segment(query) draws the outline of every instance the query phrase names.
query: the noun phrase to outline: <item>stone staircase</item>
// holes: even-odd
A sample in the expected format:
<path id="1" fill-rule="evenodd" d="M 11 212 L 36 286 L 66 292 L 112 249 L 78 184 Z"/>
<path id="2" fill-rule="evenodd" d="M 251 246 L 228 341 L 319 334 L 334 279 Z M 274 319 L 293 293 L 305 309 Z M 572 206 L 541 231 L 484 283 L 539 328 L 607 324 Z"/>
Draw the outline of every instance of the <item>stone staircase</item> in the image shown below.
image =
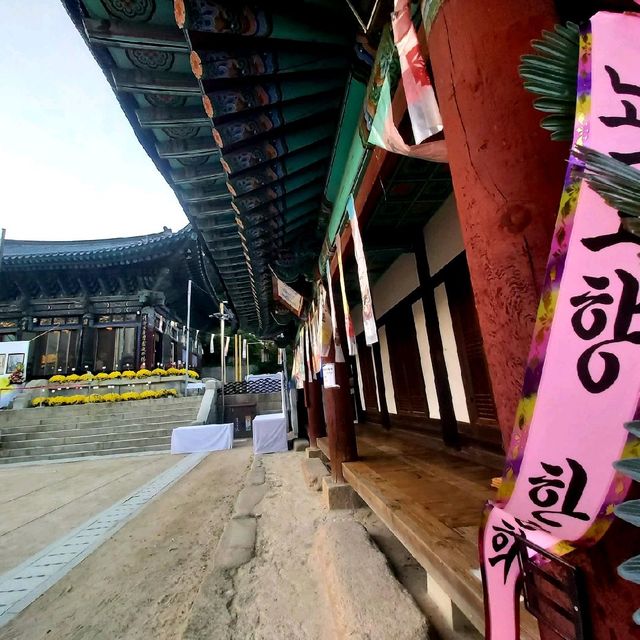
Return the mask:
<path id="1" fill-rule="evenodd" d="M 191 424 L 195 421 L 202 397 L 198 397 L 142 400 L 131 402 L 96 404 L 65 407 L 48 407 L 0 411 L 0 464 L 60 459 L 99 455 L 123 454 L 147 451 L 169 451 L 172 428 Z"/>

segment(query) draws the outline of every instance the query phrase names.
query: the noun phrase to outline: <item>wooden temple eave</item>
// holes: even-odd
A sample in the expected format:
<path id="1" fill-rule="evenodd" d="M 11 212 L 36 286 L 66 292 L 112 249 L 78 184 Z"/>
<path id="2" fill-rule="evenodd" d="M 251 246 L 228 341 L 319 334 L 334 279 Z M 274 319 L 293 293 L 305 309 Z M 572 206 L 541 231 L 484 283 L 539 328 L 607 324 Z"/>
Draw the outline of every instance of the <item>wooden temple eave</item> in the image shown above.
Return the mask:
<path id="1" fill-rule="evenodd" d="M 109 0 L 62 0 L 107 74 L 140 141 L 174 190 L 190 220 L 194 222 L 233 307 L 234 293 L 223 280 L 239 265 L 233 256 L 243 256 L 245 280 L 259 306 L 250 313 L 254 331 L 271 323 L 270 265 L 277 265 L 281 251 L 294 251 L 303 231 L 309 232 L 304 245 L 314 241 L 323 190 L 314 186 L 322 182 L 337 122 L 338 108 L 353 51 L 354 23 L 341 2 L 327 5 L 312 18 L 284 6 L 250 6 L 259 21 L 257 32 L 243 33 L 244 24 L 213 22 L 214 33 L 198 13 L 202 7 L 190 1 L 185 4 L 188 20 L 178 28 L 169 7 L 155 3 L 142 3 L 136 16 Z M 245 224 L 232 210 L 243 212 L 250 231 L 241 239 L 238 234 L 215 235 L 215 230 Z M 263 225 L 259 218 L 279 217 Z M 315 185 L 305 191 L 305 184 Z"/>

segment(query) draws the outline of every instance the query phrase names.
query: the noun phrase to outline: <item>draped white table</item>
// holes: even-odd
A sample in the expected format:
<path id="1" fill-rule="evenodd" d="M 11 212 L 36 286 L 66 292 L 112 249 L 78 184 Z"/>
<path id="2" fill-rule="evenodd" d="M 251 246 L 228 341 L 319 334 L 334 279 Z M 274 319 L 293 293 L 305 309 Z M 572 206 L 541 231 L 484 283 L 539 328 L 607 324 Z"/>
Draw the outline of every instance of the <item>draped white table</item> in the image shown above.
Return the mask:
<path id="1" fill-rule="evenodd" d="M 277 414 L 268 414 L 256 416 L 253 421 L 253 447 L 256 454 L 288 451 L 286 418 L 282 412 Z"/>
<path id="2" fill-rule="evenodd" d="M 199 425 L 181 427 L 173 429 L 171 441 L 171 453 L 190 453 L 231 449 L 233 445 L 233 423 L 223 424 Z"/>

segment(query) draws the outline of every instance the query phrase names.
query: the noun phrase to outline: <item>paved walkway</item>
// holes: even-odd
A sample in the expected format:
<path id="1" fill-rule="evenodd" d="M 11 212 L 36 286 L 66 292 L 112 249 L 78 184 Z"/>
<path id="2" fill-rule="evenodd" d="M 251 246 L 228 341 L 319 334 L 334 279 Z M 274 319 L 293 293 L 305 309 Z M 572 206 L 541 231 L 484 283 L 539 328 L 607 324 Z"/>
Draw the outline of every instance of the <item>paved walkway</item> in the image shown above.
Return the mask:
<path id="1" fill-rule="evenodd" d="M 0 627 L 24 609 L 86 557 L 119 529 L 152 499 L 198 464 L 207 454 L 201 453 L 190 455 L 181 459 L 174 459 L 175 464 L 135 491 L 97 515 L 90 518 L 66 536 L 54 542 L 42 551 L 29 558 L 13 570 L 0 576 Z"/>
<path id="2" fill-rule="evenodd" d="M 65 463 L 47 463 L 35 465 L 0 466 L 0 574 L 7 572 L 83 523 L 87 519 L 97 514 L 178 462 L 181 457 L 161 454 L 96 459 Z"/>

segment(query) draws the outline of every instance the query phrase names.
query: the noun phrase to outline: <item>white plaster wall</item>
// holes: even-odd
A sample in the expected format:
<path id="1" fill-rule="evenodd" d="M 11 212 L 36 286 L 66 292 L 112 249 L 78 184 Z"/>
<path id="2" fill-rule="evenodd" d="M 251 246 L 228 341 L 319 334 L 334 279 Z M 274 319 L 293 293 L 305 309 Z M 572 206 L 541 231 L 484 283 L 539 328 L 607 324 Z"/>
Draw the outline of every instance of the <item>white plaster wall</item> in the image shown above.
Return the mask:
<path id="1" fill-rule="evenodd" d="M 461 422 L 469 422 L 469 416 L 458 351 L 454 333 L 453 325 L 446 292 L 445 285 L 441 283 L 434 291 L 438 319 L 443 345 L 443 353 L 449 380 L 456 419 Z"/>
<path id="2" fill-rule="evenodd" d="M 386 333 L 386 327 L 381 327 L 379 330 L 379 337 L 384 385 L 385 389 L 385 395 L 388 411 L 391 414 L 397 414 L 394 390 L 390 364 L 390 359 Z"/>
<path id="3" fill-rule="evenodd" d="M 430 418 L 435 419 L 440 419 L 439 404 L 435 384 L 435 377 L 431 357 L 430 348 L 425 321 L 424 307 L 421 299 L 412 304 L 412 308 L 419 351 Z"/>
<path id="4" fill-rule="evenodd" d="M 454 198 L 452 194 L 434 215 L 424 228 L 425 243 L 431 275 L 434 275 L 458 255 L 464 251 L 464 245 Z"/>
<path id="5" fill-rule="evenodd" d="M 408 253 L 399 256 L 378 280 L 372 290 L 372 295 L 376 317 L 379 318 L 415 290 L 419 285 L 416 263 L 414 254 Z"/>

